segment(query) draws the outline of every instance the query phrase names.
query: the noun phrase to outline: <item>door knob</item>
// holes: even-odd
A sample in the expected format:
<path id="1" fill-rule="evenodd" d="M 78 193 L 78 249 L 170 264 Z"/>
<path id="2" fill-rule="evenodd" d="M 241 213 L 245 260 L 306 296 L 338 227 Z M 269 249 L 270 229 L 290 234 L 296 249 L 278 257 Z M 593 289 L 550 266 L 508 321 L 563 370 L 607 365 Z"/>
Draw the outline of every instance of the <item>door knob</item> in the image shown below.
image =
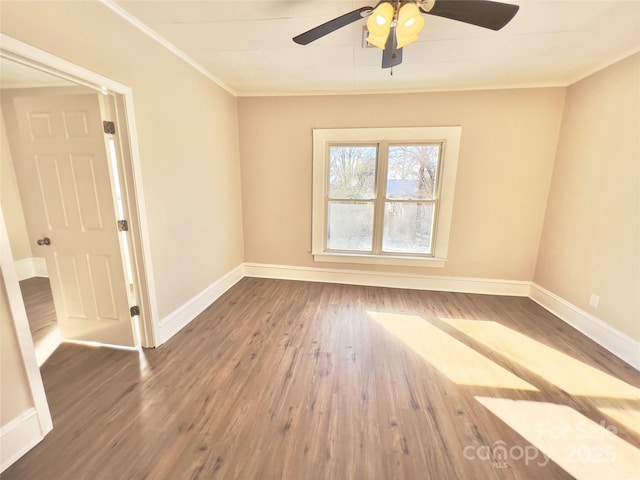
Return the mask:
<path id="1" fill-rule="evenodd" d="M 41 246 L 45 245 L 49 245 L 51 244 L 51 240 L 47 237 L 43 237 L 45 238 L 39 239 L 37 240 L 37 244 Z"/>

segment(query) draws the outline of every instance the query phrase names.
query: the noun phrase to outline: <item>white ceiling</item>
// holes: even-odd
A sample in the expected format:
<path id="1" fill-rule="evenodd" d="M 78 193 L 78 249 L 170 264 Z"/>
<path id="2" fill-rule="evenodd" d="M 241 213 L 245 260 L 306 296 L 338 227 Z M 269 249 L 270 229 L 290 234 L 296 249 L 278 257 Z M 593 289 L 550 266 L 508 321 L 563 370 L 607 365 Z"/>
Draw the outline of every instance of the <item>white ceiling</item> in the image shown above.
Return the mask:
<path id="1" fill-rule="evenodd" d="M 519 0 L 507 2 L 520 5 L 520 10 L 509 24 L 498 32 L 425 14 L 425 25 L 418 42 L 405 47 L 403 63 L 391 71 L 380 67 L 382 50 L 362 47 L 362 29 L 366 21 L 359 21 L 305 46 L 294 44 L 292 37 L 342 14 L 366 5 L 376 6 L 377 1 L 342 0 L 234 1 L 210 0 L 191 1 L 119 0 L 102 0 L 131 21 L 141 23 L 184 53 L 230 91 L 238 96 L 330 93 L 421 91 L 567 85 L 612 63 L 640 50 L 640 0 Z"/>

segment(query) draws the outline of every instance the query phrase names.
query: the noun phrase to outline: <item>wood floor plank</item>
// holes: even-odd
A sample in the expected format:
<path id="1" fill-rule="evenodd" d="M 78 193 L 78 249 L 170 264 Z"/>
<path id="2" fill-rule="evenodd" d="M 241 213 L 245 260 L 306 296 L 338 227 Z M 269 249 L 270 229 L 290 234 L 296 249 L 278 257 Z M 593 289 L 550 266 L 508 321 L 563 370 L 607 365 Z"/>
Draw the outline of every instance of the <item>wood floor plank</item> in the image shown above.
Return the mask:
<path id="1" fill-rule="evenodd" d="M 550 429 L 547 440 L 564 440 L 544 418 L 515 423 L 513 415 L 499 412 L 503 405 L 514 405 L 535 413 L 537 404 L 554 413 L 558 407 L 568 408 L 599 432 L 606 425 L 624 445 L 625 461 L 631 466 L 640 452 L 640 433 L 631 423 L 640 409 L 640 375 L 634 370 L 526 298 L 503 297 L 247 278 L 238 283 L 167 343 L 159 348 L 137 352 L 63 344 L 41 368 L 55 428 L 42 442 L 1 475 L 2 479 L 320 479 L 571 479 L 565 458 L 542 456 L 551 446 L 532 441 L 531 424 Z M 572 391 L 571 378 L 580 376 L 588 384 L 590 375 L 605 384 L 620 386 L 617 391 L 590 384 L 587 396 Z M 480 384 L 474 374 L 480 367 L 493 378 L 508 378 L 494 372 L 504 371 L 522 383 Z M 520 347 L 529 355 L 552 350 L 563 353 L 560 364 L 549 365 L 537 358 L 528 363 Z M 570 369 L 566 378 L 549 369 Z M 453 376 L 448 369 L 466 370 L 466 375 Z M 588 467 L 580 470 L 590 480 Z M 536 458 L 524 458 L 525 450 Z M 508 344 L 507 338 L 523 345 Z"/>
<path id="2" fill-rule="evenodd" d="M 57 321 L 49 279 L 44 277 L 34 277 L 20 281 L 20 288 L 24 301 L 34 344 L 36 345 L 48 335 L 53 330 L 57 327 Z"/>

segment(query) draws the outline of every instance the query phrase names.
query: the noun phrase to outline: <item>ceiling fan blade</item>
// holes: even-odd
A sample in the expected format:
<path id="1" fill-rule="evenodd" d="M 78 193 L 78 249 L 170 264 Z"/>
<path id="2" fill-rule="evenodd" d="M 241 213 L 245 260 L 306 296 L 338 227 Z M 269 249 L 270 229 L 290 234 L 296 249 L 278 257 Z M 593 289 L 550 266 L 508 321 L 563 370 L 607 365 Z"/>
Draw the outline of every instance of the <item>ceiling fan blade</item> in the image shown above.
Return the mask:
<path id="1" fill-rule="evenodd" d="M 333 19 L 325 23 L 303 33 L 293 38 L 293 41 L 301 45 L 306 45 L 330 33 L 365 17 L 373 11 L 373 7 L 365 6 L 353 11 Z"/>
<path id="2" fill-rule="evenodd" d="M 402 63 L 403 48 L 396 48 L 396 42 L 395 27 L 391 27 L 389 37 L 386 43 L 383 51 L 382 62 L 382 68 L 389 68 L 393 67 Z"/>
<path id="3" fill-rule="evenodd" d="M 435 0 L 434 6 L 428 10 L 420 8 L 423 13 L 442 17 L 494 30 L 499 30 L 509 23 L 519 9 L 519 5 L 497 2 L 486 0 Z"/>

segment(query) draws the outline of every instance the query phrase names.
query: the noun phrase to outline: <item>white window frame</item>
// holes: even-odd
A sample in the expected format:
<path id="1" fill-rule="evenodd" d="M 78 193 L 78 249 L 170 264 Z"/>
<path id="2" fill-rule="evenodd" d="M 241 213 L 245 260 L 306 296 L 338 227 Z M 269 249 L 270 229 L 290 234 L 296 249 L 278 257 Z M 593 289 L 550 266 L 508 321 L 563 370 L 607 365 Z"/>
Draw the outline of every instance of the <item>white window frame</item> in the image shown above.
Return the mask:
<path id="1" fill-rule="evenodd" d="M 312 254 L 315 262 L 329 262 L 431 267 L 443 268 L 447 259 L 461 132 L 461 126 L 440 126 L 434 127 L 380 128 L 313 129 L 313 187 L 312 210 Z M 382 142 L 401 143 L 441 143 L 442 147 L 439 183 L 438 209 L 436 216 L 433 241 L 434 241 L 433 256 L 392 255 L 388 254 L 380 255 L 368 253 L 327 251 L 327 240 L 329 149 L 330 145 L 342 142 L 378 144 Z"/>

